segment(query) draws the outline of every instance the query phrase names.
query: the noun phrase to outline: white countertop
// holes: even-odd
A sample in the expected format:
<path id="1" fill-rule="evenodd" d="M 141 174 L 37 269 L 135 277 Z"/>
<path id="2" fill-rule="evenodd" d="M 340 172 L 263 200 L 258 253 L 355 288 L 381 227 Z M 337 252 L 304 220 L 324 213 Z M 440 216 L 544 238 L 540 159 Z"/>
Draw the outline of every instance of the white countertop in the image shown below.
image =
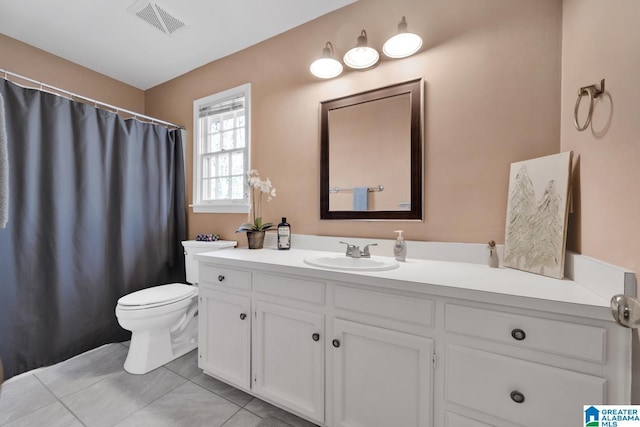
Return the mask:
<path id="1" fill-rule="evenodd" d="M 304 262 L 305 258 L 330 255 L 335 256 L 340 253 L 302 249 L 280 250 L 268 248 L 257 250 L 238 248 L 203 253 L 195 256 L 198 261 L 218 263 L 222 262 L 224 266 L 234 268 L 250 268 L 256 271 L 299 275 L 329 281 L 342 281 L 362 285 L 457 298 L 556 312 L 608 320 L 613 320 L 609 311 L 610 300 L 596 294 L 573 280 L 562 280 L 529 273 L 509 268 L 490 268 L 485 265 L 469 263 L 408 258 L 406 262 L 401 262 L 399 268 L 385 271 L 343 271 L 311 266 Z"/>

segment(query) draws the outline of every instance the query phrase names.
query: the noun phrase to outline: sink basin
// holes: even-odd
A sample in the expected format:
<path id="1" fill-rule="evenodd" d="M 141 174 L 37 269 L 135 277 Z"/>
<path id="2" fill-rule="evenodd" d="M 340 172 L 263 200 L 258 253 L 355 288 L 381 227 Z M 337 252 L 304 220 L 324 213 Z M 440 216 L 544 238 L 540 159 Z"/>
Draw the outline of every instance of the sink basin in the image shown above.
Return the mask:
<path id="1" fill-rule="evenodd" d="M 396 260 L 378 257 L 364 258 L 353 258 L 342 255 L 337 255 L 335 256 L 323 256 L 303 259 L 305 263 L 313 266 L 337 270 L 354 271 L 383 271 L 398 268 L 399 264 Z"/>

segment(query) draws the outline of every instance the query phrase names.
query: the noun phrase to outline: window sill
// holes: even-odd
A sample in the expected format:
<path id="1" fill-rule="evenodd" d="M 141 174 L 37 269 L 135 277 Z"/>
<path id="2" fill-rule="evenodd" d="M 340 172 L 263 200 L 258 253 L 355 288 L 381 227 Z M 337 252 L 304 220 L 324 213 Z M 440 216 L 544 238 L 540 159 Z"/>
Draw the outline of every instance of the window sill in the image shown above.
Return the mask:
<path id="1" fill-rule="evenodd" d="M 204 204 L 197 205 L 193 204 L 188 206 L 192 209 L 194 213 L 241 213 L 245 214 L 249 213 L 249 205 L 212 205 Z"/>

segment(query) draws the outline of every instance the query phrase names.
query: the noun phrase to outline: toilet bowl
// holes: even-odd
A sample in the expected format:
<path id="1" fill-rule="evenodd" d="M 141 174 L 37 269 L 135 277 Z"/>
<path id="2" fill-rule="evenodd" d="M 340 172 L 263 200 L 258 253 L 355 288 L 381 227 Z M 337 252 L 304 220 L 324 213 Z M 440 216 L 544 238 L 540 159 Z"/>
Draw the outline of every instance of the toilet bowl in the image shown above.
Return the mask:
<path id="1" fill-rule="evenodd" d="M 194 258 L 194 254 L 235 246 L 237 242 L 229 241 L 203 242 L 199 241 L 186 241 L 182 243 L 185 249 L 187 281 L 194 285 L 175 283 L 156 286 L 144 289 L 125 295 L 118 300 L 115 310 L 116 317 L 121 327 L 132 332 L 131 340 L 124 368 L 128 372 L 134 374 L 144 374 L 165 364 L 197 348 L 198 327 L 197 329 L 198 289 L 197 263 Z"/>
<path id="2" fill-rule="evenodd" d="M 173 283 L 145 289 L 126 295 L 119 299 L 116 308 L 116 316 L 120 325 L 124 328 L 131 331 L 132 335 L 128 354 L 123 367 L 127 372 L 135 374 L 144 374 L 196 348 L 197 344 L 197 301 L 198 291 L 196 287 L 184 284 Z"/>

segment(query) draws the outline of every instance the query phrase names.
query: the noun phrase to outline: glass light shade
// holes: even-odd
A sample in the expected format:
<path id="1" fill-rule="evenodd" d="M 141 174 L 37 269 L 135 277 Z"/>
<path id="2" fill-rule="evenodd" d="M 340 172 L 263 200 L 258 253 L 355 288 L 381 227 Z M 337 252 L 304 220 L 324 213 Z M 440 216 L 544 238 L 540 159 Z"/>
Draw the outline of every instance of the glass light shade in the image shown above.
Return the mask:
<path id="1" fill-rule="evenodd" d="M 402 58 L 410 56 L 417 52 L 422 47 L 422 40 L 420 36 L 412 33 L 401 33 L 390 38 L 383 46 L 383 53 L 390 58 Z"/>
<path id="2" fill-rule="evenodd" d="M 320 58 L 311 63 L 310 70 L 313 75 L 319 78 L 327 79 L 331 78 L 336 77 L 342 73 L 343 67 L 341 63 L 337 60 L 333 58 Z"/>
<path id="3" fill-rule="evenodd" d="M 379 54 L 374 48 L 366 47 L 355 47 L 349 50 L 345 55 L 343 59 L 346 65 L 351 68 L 358 69 L 363 69 L 368 68 L 374 65 L 378 62 Z"/>
<path id="4" fill-rule="evenodd" d="M 383 53 L 390 58 L 403 58 L 414 54 L 422 47 L 422 38 L 416 34 L 407 32 L 407 25 L 406 18 L 403 16 L 401 21 L 398 26 L 398 34 L 390 38 L 383 46 Z"/>
<path id="5" fill-rule="evenodd" d="M 362 30 L 361 34 L 358 38 L 357 45 L 346 53 L 343 58 L 344 63 L 351 68 L 358 69 L 365 69 L 371 67 L 377 63 L 379 59 L 379 53 L 374 49 L 368 46 L 367 45 L 367 36 L 365 30 Z"/>
<path id="6" fill-rule="evenodd" d="M 335 77 L 341 74 L 343 67 L 341 63 L 333 57 L 333 48 L 331 43 L 327 42 L 322 54 L 322 57 L 313 62 L 310 67 L 310 71 L 315 77 L 326 79 Z"/>

